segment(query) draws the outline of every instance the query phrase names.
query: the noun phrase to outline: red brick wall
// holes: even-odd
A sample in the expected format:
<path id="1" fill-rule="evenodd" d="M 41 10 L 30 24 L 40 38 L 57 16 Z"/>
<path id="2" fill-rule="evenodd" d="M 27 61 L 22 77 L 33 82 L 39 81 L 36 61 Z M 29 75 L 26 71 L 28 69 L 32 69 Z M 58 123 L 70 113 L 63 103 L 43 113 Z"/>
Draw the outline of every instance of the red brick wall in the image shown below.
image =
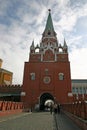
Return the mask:
<path id="1" fill-rule="evenodd" d="M 43 58 L 44 61 L 51 61 L 55 60 L 55 56 L 51 50 L 47 50 L 44 55 Z"/>
<path id="2" fill-rule="evenodd" d="M 22 96 L 22 100 L 28 107 L 32 104 L 33 105 L 38 102 L 38 98 L 39 98 L 41 94 L 46 92 L 50 93 L 54 96 L 56 101 L 60 103 L 64 103 L 68 102 L 68 92 L 71 92 L 71 83 L 70 70 L 70 66 L 69 62 L 35 62 L 37 63 L 30 62 L 26 62 L 25 65 L 24 72 L 23 89 L 22 91 L 26 92 L 26 94 L 23 98 Z M 43 81 L 43 79 L 45 76 L 49 76 L 51 79 L 50 83 L 49 84 L 45 84 Z M 58 75 L 60 73 L 64 73 L 64 80 L 59 80 Z M 31 73 L 34 72 L 35 74 L 35 80 L 32 81 L 30 78 L 30 73 Z M 46 75 L 45 69 L 48 69 L 48 73 Z"/>

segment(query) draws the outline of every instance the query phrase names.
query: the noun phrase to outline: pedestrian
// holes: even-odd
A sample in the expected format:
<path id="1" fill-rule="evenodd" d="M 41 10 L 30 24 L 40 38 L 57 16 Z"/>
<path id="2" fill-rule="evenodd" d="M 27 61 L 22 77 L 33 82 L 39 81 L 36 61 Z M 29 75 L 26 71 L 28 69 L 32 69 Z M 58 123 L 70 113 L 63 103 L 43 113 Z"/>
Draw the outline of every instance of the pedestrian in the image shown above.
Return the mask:
<path id="1" fill-rule="evenodd" d="M 50 113 L 52 114 L 53 111 L 53 107 L 51 103 L 50 108 Z"/>
<path id="2" fill-rule="evenodd" d="M 58 115 L 60 112 L 60 105 L 58 103 L 57 107 Z"/>
<path id="3" fill-rule="evenodd" d="M 57 114 L 57 104 L 54 104 L 54 113 Z"/>

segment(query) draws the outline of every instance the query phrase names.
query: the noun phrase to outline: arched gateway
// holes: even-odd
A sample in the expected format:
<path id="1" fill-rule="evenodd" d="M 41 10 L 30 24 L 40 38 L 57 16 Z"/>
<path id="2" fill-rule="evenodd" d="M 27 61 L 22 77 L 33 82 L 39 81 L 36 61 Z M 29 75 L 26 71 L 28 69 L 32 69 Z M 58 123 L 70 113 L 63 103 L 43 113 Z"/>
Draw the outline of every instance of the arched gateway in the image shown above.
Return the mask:
<path id="1" fill-rule="evenodd" d="M 70 63 L 68 57 L 68 49 L 65 39 L 63 45 L 59 44 L 56 36 L 56 32 L 55 32 L 51 16 L 51 13 L 49 9 L 49 12 L 45 29 L 42 35 L 41 42 L 35 46 L 33 41 L 31 46 L 30 49 L 29 61 L 27 62 L 25 62 L 24 72 L 23 85 L 22 89 L 22 93 L 24 93 L 24 96 L 21 98 L 24 104 L 24 106 L 27 110 L 30 107 L 34 107 L 36 103 L 37 104 L 40 103 L 40 109 L 43 109 L 45 100 L 50 99 L 54 100 L 54 96 L 55 97 L 55 101 L 61 103 L 59 104 L 66 103 L 70 100 L 68 100 L 68 96 L 71 91 L 71 82 L 70 67 Z M 38 47 L 38 53 L 36 50 Z M 60 51 L 60 47 L 61 49 L 63 51 Z"/>
<path id="2" fill-rule="evenodd" d="M 45 102 L 49 100 L 53 100 L 51 101 L 55 102 L 54 99 L 54 97 L 49 93 L 43 93 L 40 97 L 39 106 L 40 110 L 44 110 L 46 106 L 45 107 Z"/>

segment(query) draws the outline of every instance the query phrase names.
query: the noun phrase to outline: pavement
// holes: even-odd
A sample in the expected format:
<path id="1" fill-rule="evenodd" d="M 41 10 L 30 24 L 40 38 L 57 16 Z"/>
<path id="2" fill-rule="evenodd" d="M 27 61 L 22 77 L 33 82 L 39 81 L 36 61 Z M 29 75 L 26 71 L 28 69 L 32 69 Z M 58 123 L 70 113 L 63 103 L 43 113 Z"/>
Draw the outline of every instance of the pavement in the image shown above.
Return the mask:
<path id="1" fill-rule="evenodd" d="M 35 112 L 37 113 L 33 112 L 35 113 L 21 113 L 13 115 L 6 116 L 4 117 L 0 117 L 0 130 L 81 130 L 71 119 L 64 114 L 63 113 L 59 114 L 55 114 L 54 116 L 54 113 L 50 114 L 50 112 Z"/>
<path id="2" fill-rule="evenodd" d="M 55 120 L 57 128 L 56 130 L 83 130 L 77 126 L 75 122 L 74 122 L 68 117 L 63 113 L 59 113 L 61 114 L 56 114 L 55 116 Z"/>
<path id="3" fill-rule="evenodd" d="M 54 130 L 53 125 L 54 127 L 53 122 L 54 122 L 53 119 L 53 115 L 52 115 L 48 112 L 38 112 L 36 113 L 24 113 L 13 115 L 2 117 L 0 117 L 0 130 Z"/>

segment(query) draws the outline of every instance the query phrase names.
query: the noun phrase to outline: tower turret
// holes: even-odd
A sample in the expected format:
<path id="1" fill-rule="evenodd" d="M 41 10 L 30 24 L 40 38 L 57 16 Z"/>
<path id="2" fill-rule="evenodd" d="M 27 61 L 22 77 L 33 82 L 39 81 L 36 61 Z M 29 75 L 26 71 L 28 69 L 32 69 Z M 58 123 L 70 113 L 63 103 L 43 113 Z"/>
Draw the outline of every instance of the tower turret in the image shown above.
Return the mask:
<path id="1" fill-rule="evenodd" d="M 41 62 L 46 62 L 44 61 L 48 62 L 52 62 L 50 61 L 54 62 L 58 62 L 62 60 L 63 61 L 69 60 L 68 59 L 68 55 L 65 56 L 65 58 L 62 58 L 64 54 L 67 54 L 67 49 L 68 49 L 65 39 L 64 40 L 64 45 L 58 43 L 57 37 L 56 36 L 56 32 L 55 32 L 52 20 L 51 14 L 51 10 L 49 8 L 49 11 L 46 24 L 44 31 L 42 35 L 42 36 L 39 46 L 38 43 L 35 47 L 34 43 L 34 41 L 33 39 L 32 44 L 30 48 L 30 61 Z"/>
<path id="2" fill-rule="evenodd" d="M 64 40 L 63 51 L 63 52 L 67 53 L 68 49 L 68 47 L 66 43 L 65 38 Z"/>
<path id="3" fill-rule="evenodd" d="M 54 28 L 51 15 L 51 10 L 50 9 L 48 10 L 49 12 L 46 24 L 45 29 L 42 35 L 42 41 L 45 47 L 46 45 L 47 47 L 49 41 L 50 45 L 55 46 L 57 46 L 58 42 L 57 43 L 56 33 L 54 29 Z"/>
<path id="4" fill-rule="evenodd" d="M 34 53 L 35 52 L 34 41 L 33 39 L 32 44 L 30 47 L 30 53 Z"/>

